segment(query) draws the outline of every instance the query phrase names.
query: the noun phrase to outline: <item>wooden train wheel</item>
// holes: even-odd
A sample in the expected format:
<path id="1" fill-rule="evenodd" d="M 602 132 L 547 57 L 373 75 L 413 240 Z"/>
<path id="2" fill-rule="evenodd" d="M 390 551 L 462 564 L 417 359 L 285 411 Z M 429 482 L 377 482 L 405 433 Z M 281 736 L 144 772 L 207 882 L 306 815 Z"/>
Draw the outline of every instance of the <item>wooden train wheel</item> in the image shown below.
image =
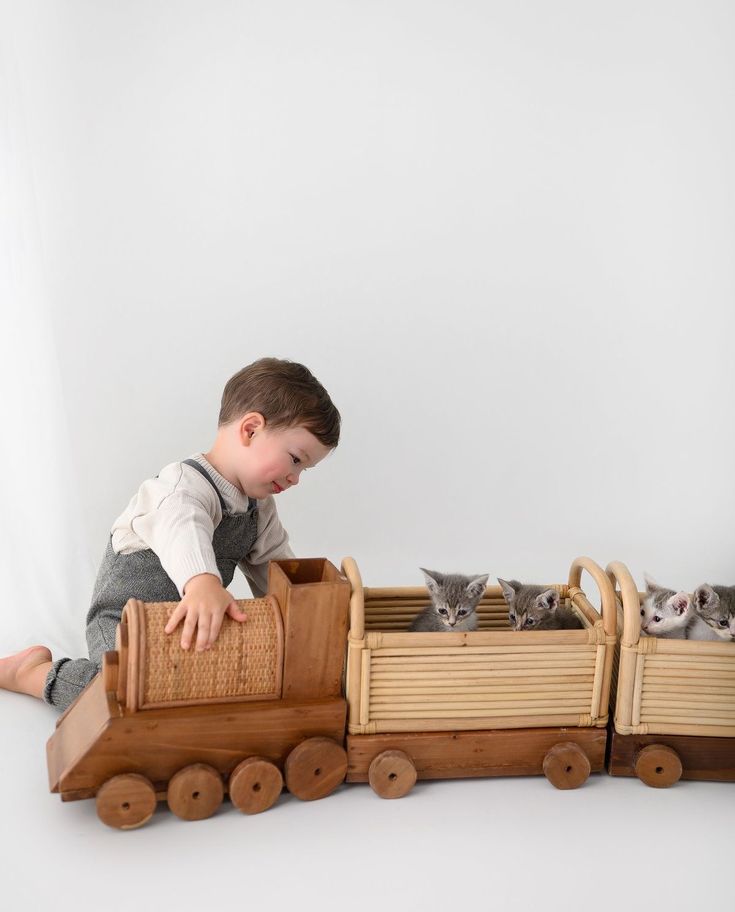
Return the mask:
<path id="1" fill-rule="evenodd" d="M 399 798 L 405 796 L 415 785 L 417 778 L 416 768 L 410 757 L 402 750 L 385 750 L 374 757 L 369 766 L 368 775 L 369 782 L 374 791 L 382 798 Z"/>
<path id="2" fill-rule="evenodd" d="M 577 744 L 573 742 L 561 742 L 554 745 L 546 754 L 543 761 L 543 770 L 545 777 L 558 789 L 571 789 L 576 788 L 583 784 L 589 776 L 591 771 L 590 762 L 584 750 Z"/>
<path id="3" fill-rule="evenodd" d="M 645 747 L 637 754 L 634 765 L 634 769 L 638 778 L 647 785 L 652 787 L 663 788 L 671 786 L 680 779 L 683 771 L 681 760 L 675 750 L 663 744 L 653 744 Z"/>
<path id="4" fill-rule="evenodd" d="M 333 792 L 345 779 L 347 768 L 347 754 L 343 747 L 332 739 L 324 737 L 313 737 L 302 742 L 294 748 L 286 759 L 285 768 L 285 779 L 288 790 L 297 797 L 303 800 L 313 800 L 325 797 Z"/>
<path id="5" fill-rule="evenodd" d="M 154 813 L 157 803 L 154 787 L 146 777 L 138 774 L 121 774 L 111 778 L 104 783 L 97 793 L 96 800 L 97 813 L 101 821 L 111 827 L 122 829 L 133 829 L 144 825 Z"/>
<path id="6" fill-rule="evenodd" d="M 276 802 L 283 788 L 283 776 L 275 764 L 266 759 L 258 757 L 250 757 L 239 764 L 230 776 L 229 785 L 229 795 L 234 806 L 245 814 L 255 814 L 267 810 Z"/>
<path id="7" fill-rule="evenodd" d="M 198 820 L 210 817 L 222 803 L 224 792 L 222 779 L 218 771 L 209 765 L 198 763 L 185 767 L 177 772 L 169 782 L 167 793 L 168 806 L 174 814 L 185 820 Z"/>

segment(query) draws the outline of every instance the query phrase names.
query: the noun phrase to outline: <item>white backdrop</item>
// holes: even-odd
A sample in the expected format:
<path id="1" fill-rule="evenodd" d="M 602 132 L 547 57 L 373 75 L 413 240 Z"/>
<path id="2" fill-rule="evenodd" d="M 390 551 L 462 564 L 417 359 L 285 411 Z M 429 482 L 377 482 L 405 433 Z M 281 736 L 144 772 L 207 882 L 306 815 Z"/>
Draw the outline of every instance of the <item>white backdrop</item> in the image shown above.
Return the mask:
<path id="1" fill-rule="evenodd" d="M 343 414 L 343 443 L 278 504 L 298 555 L 355 556 L 367 584 L 420 584 L 418 566 L 561 582 L 576 554 L 625 561 L 640 582 L 644 569 L 667 585 L 691 589 L 701 582 L 732 583 L 735 433 L 731 411 L 735 363 L 735 120 L 735 9 L 729 2 L 269 2 L 28 2 L 0 6 L 2 299 L 2 570 L 5 596 L 0 636 L 3 653 L 39 641 L 71 654 L 82 649 L 84 613 L 110 524 L 145 476 L 212 443 L 222 385 L 241 365 L 267 354 L 304 361 L 323 382 Z M 597 799 L 562 803 L 547 788 L 533 806 L 542 814 L 578 808 L 569 825 L 580 834 L 599 820 Z M 33 714 L 37 732 L 53 724 L 52 711 L 0 693 L 6 729 Z M 545 782 L 484 783 L 509 814 Z M 595 786 L 611 806 L 654 801 L 635 784 L 605 781 Z M 725 787 L 689 784 L 677 791 L 706 806 L 715 827 Z M 58 839 L 73 821 L 84 839 L 94 833 L 93 809 L 58 808 Z M 340 800 L 382 834 L 386 802 L 349 807 L 349 790 Z M 37 789 L 39 828 L 48 825 L 51 799 L 34 779 L 18 797 L 19 807 Z M 471 809 L 482 783 L 459 783 L 444 794 Z M 526 884 L 508 887 L 506 909 L 533 901 Z M 700 898 L 694 878 L 670 900 Z M 470 853 L 494 846 L 491 825 Z M 421 867 L 439 847 L 419 842 Z M 305 827 L 328 826 L 316 808 Z M 552 873 L 565 859 L 552 854 L 543 862 Z M 671 791 L 661 806 L 677 819 Z M 549 821 L 542 816 L 528 827 L 540 833 Z"/>

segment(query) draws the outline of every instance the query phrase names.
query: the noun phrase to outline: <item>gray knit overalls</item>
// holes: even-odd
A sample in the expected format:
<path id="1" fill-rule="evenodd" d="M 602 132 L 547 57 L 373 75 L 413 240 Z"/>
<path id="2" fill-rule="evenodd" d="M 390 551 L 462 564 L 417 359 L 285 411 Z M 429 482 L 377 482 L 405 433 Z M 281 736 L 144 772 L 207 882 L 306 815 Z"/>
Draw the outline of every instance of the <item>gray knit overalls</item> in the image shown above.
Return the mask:
<path id="1" fill-rule="evenodd" d="M 45 701 L 62 710 L 72 703 L 100 670 L 103 652 L 115 649 L 115 633 L 127 600 L 132 597 L 147 602 L 179 602 L 181 597 L 174 583 L 164 570 L 158 557 L 150 548 L 125 555 L 114 553 L 110 538 L 94 587 L 91 606 L 87 616 L 86 635 L 90 659 L 61 659 L 54 662 L 46 680 L 43 696 Z M 224 499 L 206 470 L 196 461 L 188 459 L 183 462 L 198 471 L 212 484 L 222 507 L 222 518 L 213 535 L 213 548 L 223 587 L 227 587 L 232 580 L 237 564 L 245 558 L 254 545 L 257 535 L 258 516 L 257 501 L 250 497 L 247 512 L 231 513 L 226 510 Z"/>

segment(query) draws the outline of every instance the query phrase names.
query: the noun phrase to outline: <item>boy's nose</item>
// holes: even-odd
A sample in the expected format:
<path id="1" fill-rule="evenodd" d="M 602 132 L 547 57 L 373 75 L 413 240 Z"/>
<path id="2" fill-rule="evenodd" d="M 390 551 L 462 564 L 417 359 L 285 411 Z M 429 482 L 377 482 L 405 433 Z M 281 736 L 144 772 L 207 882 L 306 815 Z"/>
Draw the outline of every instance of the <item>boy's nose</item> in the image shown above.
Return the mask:
<path id="1" fill-rule="evenodd" d="M 299 481 L 299 474 L 290 474 L 285 477 L 290 486 L 298 485 Z"/>

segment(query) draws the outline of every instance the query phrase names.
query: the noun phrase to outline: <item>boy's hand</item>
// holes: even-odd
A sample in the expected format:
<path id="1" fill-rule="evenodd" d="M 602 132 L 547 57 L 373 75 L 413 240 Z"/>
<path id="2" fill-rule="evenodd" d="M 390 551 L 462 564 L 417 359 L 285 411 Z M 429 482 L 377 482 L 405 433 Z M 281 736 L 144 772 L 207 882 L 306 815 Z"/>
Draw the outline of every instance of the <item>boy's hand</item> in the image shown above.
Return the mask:
<path id="1" fill-rule="evenodd" d="M 240 622 L 245 621 L 247 615 L 240 610 L 230 594 L 222 585 L 217 577 L 207 572 L 193 577 L 185 584 L 184 596 L 173 612 L 164 629 L 166 634 L 173 632 L 183 618 L 185 618 L 180 647 L 187 650 L 190 646 L 197 628 L 196 647 L 197 652 L 210 648 L 217 638 L 220 631 L 225 614 Z"/>

